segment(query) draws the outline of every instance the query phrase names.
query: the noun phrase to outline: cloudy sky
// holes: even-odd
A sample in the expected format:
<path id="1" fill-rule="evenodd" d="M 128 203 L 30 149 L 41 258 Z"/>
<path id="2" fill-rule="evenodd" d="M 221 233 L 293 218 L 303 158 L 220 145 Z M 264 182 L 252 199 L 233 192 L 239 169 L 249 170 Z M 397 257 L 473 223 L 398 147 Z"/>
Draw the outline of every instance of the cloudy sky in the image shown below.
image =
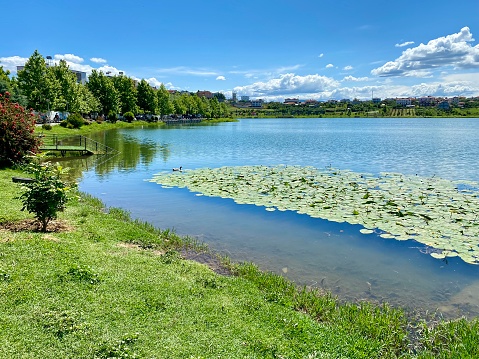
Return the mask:
<path id="1" fill-rule="evenodd" d="M 321 100 L 351 98 L 423 96 L 479 96 L 479 43 L 474 36 L 479 37 L 479 0 L 464 0 L 459 3 L 445 0 L 404 1 L 400 2 L 372 0 L 353 1 L 345 0 L 246 0 L 240 1 L 200 0 L 117 0 L 49 1 L 25 0 L 20 3 L 9 1 L 1 5 L 3 34 L 0 47 L 0 66 L 15 73 L 17 65 L 23 65 L 35 50 L 55 61 L 66 59 L 71 68 L 88 72 L 95 68 L 115 74 L 121 71 L 130 77 L 147 80 L 153 85 L 164 83 L 167 88 L 192 91 L 203 90 L 220 91 L 230 98 L 232 91 L 255 98 L 281 101 L 286 97 Z"/>

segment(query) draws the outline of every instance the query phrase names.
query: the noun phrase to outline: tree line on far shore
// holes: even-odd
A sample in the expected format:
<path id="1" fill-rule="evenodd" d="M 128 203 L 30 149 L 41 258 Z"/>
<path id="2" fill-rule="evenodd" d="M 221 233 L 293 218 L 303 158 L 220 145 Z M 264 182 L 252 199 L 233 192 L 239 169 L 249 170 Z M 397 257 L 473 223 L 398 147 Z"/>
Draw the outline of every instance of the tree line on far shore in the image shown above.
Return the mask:
<path id="1" fill-rule="evenodd" d="M 157 89 L 150 86 L 144 78 L 136 84 L 134 79 L 124 75 L 114 76 L 109 76 L 101 71 L 93 70 L 85 84 L 79 83 L 75 74 L 71 72 L 66 62 L 62 60 L 53 66 L 48 66 L 43 56 L 36 49 L 26 63 L 23 69 L 18 72 L 16 77 L 10 77 L 10 72 L 4 70 L 0 65 L 0 93 L 9 92 L 11 100 L 39 112 L 54 111 L 85 114 L 96 113 L 115 120 L 118 115 L 127 113 L 159 115 L 198 116 L 205 118 L 212 118 L 227 117 L 229 113 L 228 106 L 220 101 L 225 98 L 217 95 L 210 99 L 198 96 L 194 93 L 184 92 L 170 93 L 163 84 Z"/>

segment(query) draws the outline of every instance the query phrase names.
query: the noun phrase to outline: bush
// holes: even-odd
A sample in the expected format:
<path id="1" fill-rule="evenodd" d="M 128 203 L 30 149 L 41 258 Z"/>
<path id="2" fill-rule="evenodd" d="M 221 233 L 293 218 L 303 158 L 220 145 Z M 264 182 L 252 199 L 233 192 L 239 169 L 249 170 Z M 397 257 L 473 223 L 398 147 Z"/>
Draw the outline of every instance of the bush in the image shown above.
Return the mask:
<path id="1" fill-rule="evenodd" d="M 68 191 L 71 189 L 62 181 L 61 176 L 67 171 L 57 164 L 54 165 L 47 162 L 41 163 L 38 157 L 25 168 L 26 172 L 33 175 L 35 181 L 29 182 L 24 184 L 25 192 L 21 194 L 18 198 L 22 201 L 23 207 L 22 209 L 34 214 L 36 218 L 40 223 L 41 231 L 46 232 L 47 226 L 49 222 L 57 217 L 57 212 L 63 209 L 68 199 Z"/>
<path id="2" fill-rule="evenodd" d="M 9 93 L 6 91 L 4 95 L 0 94 L 0 166 L 9 166 L 20 163 L 24 160 L 25 156 L 38 152 L 39 140 L 34 134 L 35 124 L 35 117 L 32 111 L 26 111 L 23 107 L 16 103 L 12 103 L 9 97 Z"/>
<path id="3" fill-rule="evenodd" d="M 42 127 L 42 129 L 47 130 L 52 130 L 52 125 L 48 124 L 43 124 Z"/>
<path id="4" fill-rule="evenodd" d="M 117 115 L 114 111 L 110 111 L 108 114 L 107 118 L 111 123 L 115 123 L 117 120 Z"/>
<path id="5" fill-rule="evenodd" d="M 133 113 L 131 112 L 127 112 L 123 114 L 123 116 L 127 122 L 131 123 L 135 117 Z"/>
<path id="6" fill-rule="evenodd" d="M 68 116 L 67 121 L 67 128 L 73 128 L 77 129 L 83 126 L 85 122 L 85 121 L 81 115 L 76 113 Z M 69 123 L 72 126 L 68 126 Z"/>

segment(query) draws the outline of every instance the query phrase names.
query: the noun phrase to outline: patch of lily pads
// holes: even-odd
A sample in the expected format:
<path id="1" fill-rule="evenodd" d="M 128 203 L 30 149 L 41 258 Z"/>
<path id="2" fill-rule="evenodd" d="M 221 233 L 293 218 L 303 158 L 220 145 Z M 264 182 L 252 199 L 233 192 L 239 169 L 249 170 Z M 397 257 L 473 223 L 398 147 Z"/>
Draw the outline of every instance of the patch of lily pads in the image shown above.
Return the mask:
<path id="1" fill-rule="evenodd" d="M 320 169 L 312 167 L 290 166 L 251 166 L 207 168 L 177 172 L 159 173 L 151 181 L 162 185 L 166 188 L 171 186 L 185 188 L 202 195 L 234 199 L 237 204 L 252 204 L 265 207 L 267 211 L 283 211 L 290 210 L 316 218 L 362 225 L 361 234 L 380 233 L 381 237 L 402 240 L 413 239 L 431 248 L 430 253 L 435 258 L 442 259 L 449 257 L 458 256 L 467 263 L 479 264 L 479 210 L 478 183 L 467 181 L 451 181 L 435 177 L 430 178 L 392 173 L 382 173 L 378 176 L 330 168 Z"/>

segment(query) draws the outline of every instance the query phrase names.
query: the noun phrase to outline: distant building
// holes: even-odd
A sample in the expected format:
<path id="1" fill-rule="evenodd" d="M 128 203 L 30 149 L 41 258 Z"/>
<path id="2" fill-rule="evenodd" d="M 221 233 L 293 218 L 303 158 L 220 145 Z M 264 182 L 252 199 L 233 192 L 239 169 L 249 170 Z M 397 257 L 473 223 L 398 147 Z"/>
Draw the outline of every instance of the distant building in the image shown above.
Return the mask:
<path id="1" fill-rule="evenodd" d="M 212 92 L 208 91 L 197 91 L 197 96 L 200 97 L 204 97 L 208 99 L 212 99 L 214 95 L 213 94 Z"/>
<path id="2" fill-rule="evenodd" d="M 311 100 L 306 100 L 304 103 L 305 106 L 314 107 L 318 106 L 319 104 L 320 103 L 316 100 L 310 99 Z"/>
<path id="3" fill-rule="evenodd" d="M 405 106 L 410 106 L 412 101 L 411 100 L 410 98 L 396 98 L 396 103 L 397 105 L 407 107 Z"/>
<path id="4" fill-rule="evenodd" d="M 249 96 L 241 96 L 241 101 L 245 101 L 245 102 L 249 101 Z"/>
<path id="5" fill-rule="evenodd" d="M 251 100 L 250 103 L 250 107 L 257 108 L 262 108 L 263 106 L 263 100 L 261 99 L 257 99 L 259 100 Z"/>
<path id="6" fill-rule="evenodd" d="M 300 100 L 296 98 L 287 98 L 284 100 L 284 104 L 289 105 L 298 105 L 300 104 Z"/>
<path id="7" fill-rule="evenodd" d="M 426 97 L 422 97 L 418 99 L 419 105 L 420 106 L 426 107 L 431 106 L 435 106 L 438 102 L 439 101 L 435 98 L 437 97 L 428 96 Z"/>
<path id="8" fill-rule="evenodd" d="M 446 100 L 439 102 L 437 106 L 438 109 L 447 110 L 451 109 L 450 108 L 450 105 L 448 101 Z"/>
<path id="9" fill-rule="evenodd" d="M 232 94 L 232 101 L 233 103 L 237 102 L 237 94 L 238 93 L 234 92 Z"/>
<path id="10" fill-rule="evenodd" d="M 74 70 L 70 69 L 70 73 L 71 72 L 76 75 L 77 83 L 85 84 L 87 81 L 87 77 L 86 72 Z"/>
<path id="11" fill-rule="evenodd" d="M 372 102 L 373 104 L 377 104 L 381 103 L 381 98 L 372 98 Z"/>

